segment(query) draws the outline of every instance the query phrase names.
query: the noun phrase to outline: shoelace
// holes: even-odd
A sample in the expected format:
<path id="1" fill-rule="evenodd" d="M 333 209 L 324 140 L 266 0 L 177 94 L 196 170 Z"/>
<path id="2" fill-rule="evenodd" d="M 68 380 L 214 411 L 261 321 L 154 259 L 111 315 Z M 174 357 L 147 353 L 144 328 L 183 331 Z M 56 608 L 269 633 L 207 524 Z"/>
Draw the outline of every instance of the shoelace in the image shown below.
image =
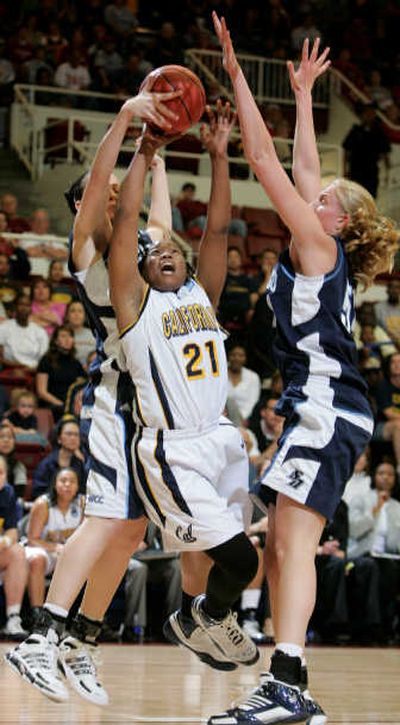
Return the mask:
<path id="1" fill-rule="evenodd" d="M 220 623 L 214 626 L 220 627 L 227 635 L 230 640 L 234 645 L 238 645 L 242 643 L 244 639 L 243 635 L 237 623 L 237 613 L 231 613 Z"/>
<path id="2" fill-rule="evenodd" d="M 30 664 L 41 667 L 47 670 L 53 670 L 56 676 L 57 671 L 56 666 L 56 654 L 55 649 L 50 643 L 48 647 L 37 650 L 34 652 L 23 652 L 23 658 Z"/>
<path id="3" fill-rule="evenodd" d="M 68 665 L 74 673 L 76 675 L 93 675 L 96 680 L 97 672 L 96 665 L 100 664 L 100 658 L 95 647 L 85 647 L 81 646 L 79 649 L 79 653 L 72 648 L 66 658 Z"/>

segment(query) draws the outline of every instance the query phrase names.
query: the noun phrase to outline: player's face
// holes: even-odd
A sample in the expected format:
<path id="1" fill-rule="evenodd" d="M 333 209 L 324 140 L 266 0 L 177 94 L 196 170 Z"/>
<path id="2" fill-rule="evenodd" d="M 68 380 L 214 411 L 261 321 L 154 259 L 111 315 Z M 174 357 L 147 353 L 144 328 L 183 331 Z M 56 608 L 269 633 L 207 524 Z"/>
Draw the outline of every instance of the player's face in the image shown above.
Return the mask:
<path id="1" fill-rule="evenodd" d="M 325 232 L 330 235 L 336 235 L 340 233 L 346 216 L 344 211 L 336 195 L 334 183 L 322 190 L 319 197 L 311 204 L 320 221 Z"/>
<path id="2" fill-rule="evenodd" d="M 107 212 L 111 220 L 113 220 L 115 214 L 117 202 L 119 191 L 120 185 L 119 187 L 119 182 L 116 176 L 112 174 L 109 180 L 109 197 L 107 209 Z"/>
<path id="3" fill-rule="evenodd" d="M 183 285 L 187 276 L 186 260 L 180 248 L 173 241 L 161 241 L 151 247 L 146 259 L 144 271 L 146 279 L 151 286 L 161 291 L 174 291 Z"/>

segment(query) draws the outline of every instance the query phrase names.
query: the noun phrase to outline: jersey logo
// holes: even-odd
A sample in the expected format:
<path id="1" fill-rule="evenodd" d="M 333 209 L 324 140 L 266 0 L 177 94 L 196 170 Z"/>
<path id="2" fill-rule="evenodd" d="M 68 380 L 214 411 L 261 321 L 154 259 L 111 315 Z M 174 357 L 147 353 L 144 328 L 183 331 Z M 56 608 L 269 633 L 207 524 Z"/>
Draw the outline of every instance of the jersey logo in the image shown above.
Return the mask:
<path id="1" fill-rule="evenodd" d="M 295 489 L 297 489 L 302 485 L 303 485 L 305 481 L 304 480 L 303 474 L 300 470 L 296 469 L 292 471 L 292 472 L 289 476 L 288 485 Z"/>
<path id="2" fill-rule="evenodd" d="M 185 543 L 193 543 L 197 541 L 197 538 L 193 536 L 193 526 L 191 523 L 187 528 L 186 532 L 182 526 L 178 526 L 176 529 L 175 533 L 178 539 L 184 542 Z"/>
<path id="3" fill-rule="evenodd" d="M 90 494 L 88 497 L 88 503 L 100 504 L 104 504 L 104 497 L 100 495 Z"/>

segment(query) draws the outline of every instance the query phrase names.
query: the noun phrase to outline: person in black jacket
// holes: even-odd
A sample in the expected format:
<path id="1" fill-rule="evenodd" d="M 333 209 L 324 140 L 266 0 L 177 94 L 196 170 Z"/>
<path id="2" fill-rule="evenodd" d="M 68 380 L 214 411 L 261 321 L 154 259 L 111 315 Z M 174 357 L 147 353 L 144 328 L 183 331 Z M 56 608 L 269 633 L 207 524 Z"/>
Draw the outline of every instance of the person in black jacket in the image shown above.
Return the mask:
<path id="1" fill-rule="evenodd" d="M 70 416 L 61 420 L 58 428 L 57 443 L 51 453 L 42 460 L 36 469 L 33 476 L 32 496 L 34 500 L 39 496 L 48 492 L 57 471 L 62 468 L 71 468 L 77 472 L 79 484 L 79 491 L 83 493 L 84 487 L 84 456 L 80 449 L 80 435 L 78 422 Z"/>

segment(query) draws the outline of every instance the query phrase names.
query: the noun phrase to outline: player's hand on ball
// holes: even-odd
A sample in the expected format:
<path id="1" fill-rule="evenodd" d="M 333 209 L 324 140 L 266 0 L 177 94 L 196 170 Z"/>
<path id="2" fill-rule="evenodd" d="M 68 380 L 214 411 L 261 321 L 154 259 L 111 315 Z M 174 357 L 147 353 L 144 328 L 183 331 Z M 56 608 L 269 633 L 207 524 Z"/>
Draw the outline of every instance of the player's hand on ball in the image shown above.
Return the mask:
<path id="1" fill-rule="evenodd" d="M 232 111 L 231 107 L 229 102 L 224 103 L 219 99 L 216 104 L 216 111 L 214 112 L 210 106 L 206 106 L 206 111 L 209 120 L 208 124 L 203 123 L 200 128 L 200 137 L 203 144 L 207 149 L 210 155 L 226 155 L 228 143 L 231 132 L 236 120 L 236 113 Z"/>
<path id="2" fill-rule="evenodd" d="M 212 17 L 215 31 L 222 47 L 223 51 L 223 66 L 233 81 L 240 69 L 233 46 L 230 35 L 230 33 L 226 25 L 225 18 L 223 17 L 219 18 L 216 12 L 213 10 Z"/>
<path id="3" fill-rule="evenodd" d="M 313 87 L 315 80 L 329 68 L 331 61 L 326 59 L 330 50 L 327 46 L 319 56 L 320 38 L 316 38 L 313 44 L 311 51 L 309 49 L 310 45 L 307 37 L 303 44 L 300 64 L 296 70 L 292 61 L 287 61 L 290 82 L 293 92 L 296 93 L 303 91 L 311 91 Z"/>
<path id="4" fill-rule="evenodd" d="M 138 96 L 129 99 L 124 104 L 123 109 L 127 110 L 134 116 L 138 116 L 143 120 L 169 132 L 173 127 L 174 122 L 177 118 L 175 113 L 166 105 L 166 101 L 179 97 L 182 91 L 178 90 L 167 93 L 151 93 L 143 90 Z"/>

